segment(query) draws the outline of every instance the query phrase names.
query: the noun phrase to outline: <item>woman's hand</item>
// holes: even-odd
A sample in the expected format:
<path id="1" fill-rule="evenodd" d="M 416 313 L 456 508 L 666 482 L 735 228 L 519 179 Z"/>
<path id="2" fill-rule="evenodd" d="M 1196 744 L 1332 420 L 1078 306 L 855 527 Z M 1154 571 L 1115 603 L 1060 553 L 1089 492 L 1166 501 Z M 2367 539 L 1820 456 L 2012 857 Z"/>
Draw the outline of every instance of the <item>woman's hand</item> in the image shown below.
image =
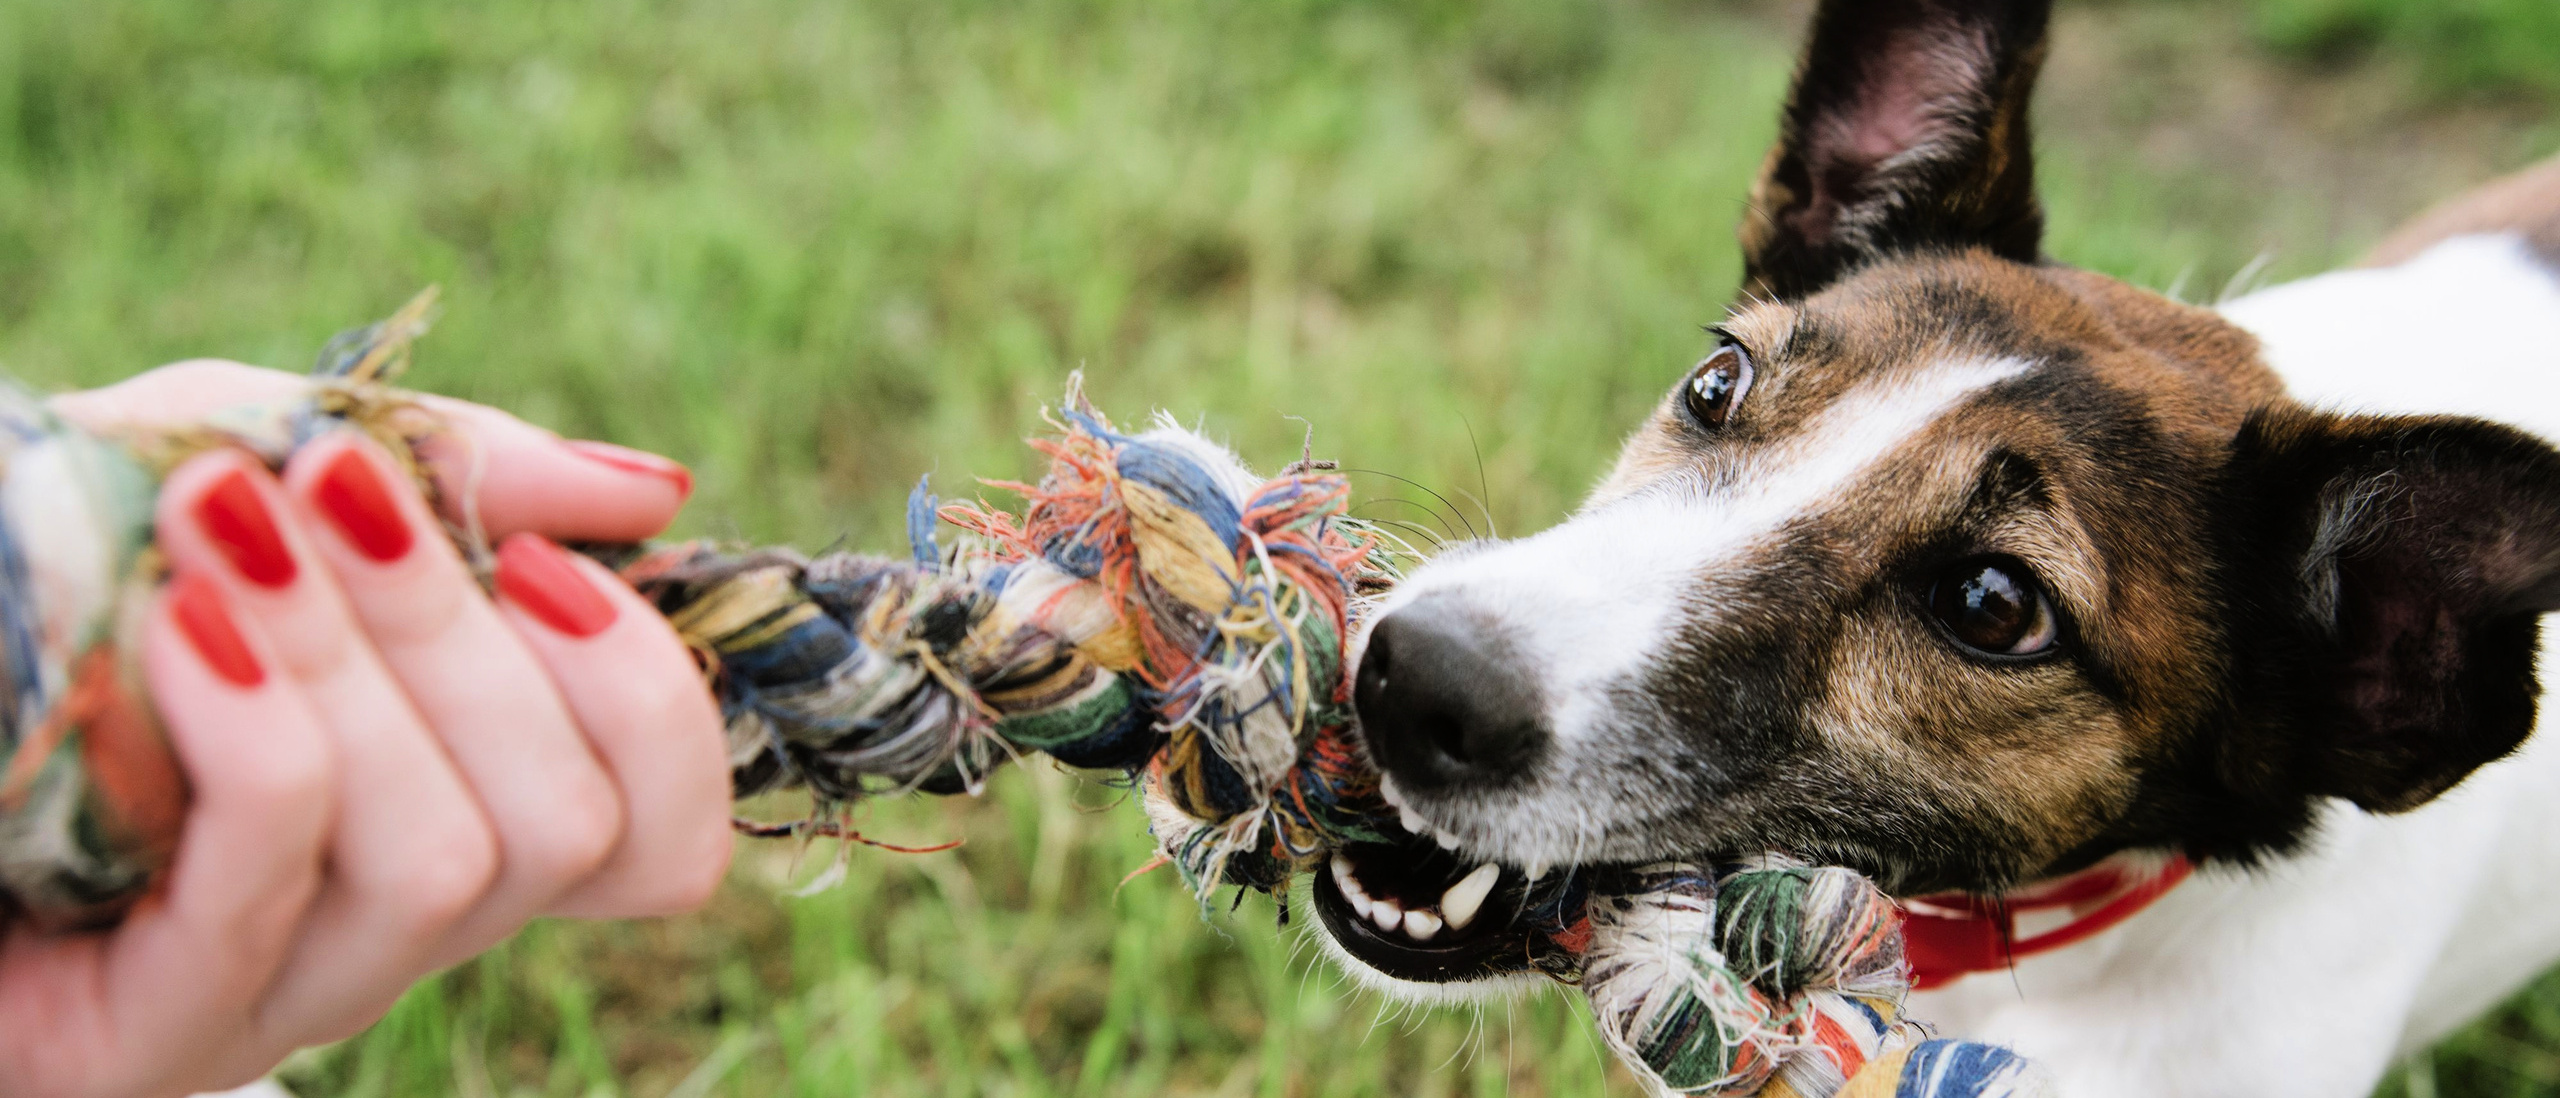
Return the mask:
<path id="1" fill-rule="evenodd" d="M 425 502 L 380 447 L 350 431 L 306 445 L 278 479 L 237 451 L 200 455 L 173 472 L 158 499 L 158 539 L 176 577 L 153 606 L 143 657 L 151 689 L 195 796 L 175 860 L 162 886 L 111 933 L 60 937 L 0 929 L 0 1093 L 75 1096 L 180 1094 L 247 1082 L 296 1047 L 346 1037 L 377 1019 L 415 979 L 488 948 L 537 915 L 634 916 L 689 910 L 713 890 L 728 860 L 728 782 L 716 709 L 684 647 L 659 616 L 607 570 L 547 540 L 639 540 L 663 528 L 690 488 L 682 467 L 636 451 L 559 439 L 489 408 L 437 401 L 454 434 L 427 451 L 442 499 L 469 499 L 498 549 L 498 598 L 484 597 Z M 296 390 L 299 378 L 229 363 L 189 362 L 55 402 L 62 415 L 88 425 L 184 421 L 228 405 L 278 400 Z"/>

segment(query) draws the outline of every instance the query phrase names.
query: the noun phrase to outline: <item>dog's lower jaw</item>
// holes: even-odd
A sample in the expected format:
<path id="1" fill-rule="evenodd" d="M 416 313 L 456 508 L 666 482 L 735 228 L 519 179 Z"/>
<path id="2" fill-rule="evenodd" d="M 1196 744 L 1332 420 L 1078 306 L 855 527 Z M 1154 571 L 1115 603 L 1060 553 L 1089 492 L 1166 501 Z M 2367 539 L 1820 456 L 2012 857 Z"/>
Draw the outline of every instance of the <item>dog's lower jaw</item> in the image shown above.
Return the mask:
<path id="1" fill-rule="evenodd" d="M 1500 973 L 1476 979 L 1435 983 L 1400 979 L 1384 973 L 1354 956 L 1319 920 L 1307 929 L 1324 956 L 1357 986 L 1393 1002 L 1424 1007 L 1458 1007 L 1515 1000 L 1553 983 L 1551 979 L 1534 972 Z"/>

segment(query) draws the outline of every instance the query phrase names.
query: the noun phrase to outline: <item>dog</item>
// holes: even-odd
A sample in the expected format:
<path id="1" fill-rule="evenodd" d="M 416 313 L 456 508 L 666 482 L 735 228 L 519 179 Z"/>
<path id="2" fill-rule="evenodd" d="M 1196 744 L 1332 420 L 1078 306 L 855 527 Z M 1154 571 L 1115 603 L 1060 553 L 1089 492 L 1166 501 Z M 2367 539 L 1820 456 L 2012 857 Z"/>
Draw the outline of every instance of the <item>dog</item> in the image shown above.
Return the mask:
<path id="1" fill-rule="evenodd" d="M 1414 841 L 1348 847 L 1312 885 L 1323 947 L 1358 979 L 1406 1000 L 1449 1001 L 1539 982 L 1539 945 L 1520 920 L 1534 884 L 1592 867 L 1769 850 L 1858 869 L 1905 903 L 1921 984 L 1909 1010 L 1946 1034 L 2006 1044 L 2043 1063 L 2071 1096 L 2364 1096 L 2401 1054 L 2426 1045 L 2560 959 L 2560 747 L 2532 732 L 2542 615 L 2560 603 L 2560 342 L 2560 160 L 2456 201 L 2393 236 L 2367 265 L 2200 308 L 2044 256 L 2028 119 L 2050 0 L 1824 0 L 1739 232 L 1746 279 L 1703 360 L 1677 379 L 1585 502 L 1562 524 L 1521 540 L 1460 544 L 1418 568 L 1368 618 L 1353 690 L 1364 740 Z"/>

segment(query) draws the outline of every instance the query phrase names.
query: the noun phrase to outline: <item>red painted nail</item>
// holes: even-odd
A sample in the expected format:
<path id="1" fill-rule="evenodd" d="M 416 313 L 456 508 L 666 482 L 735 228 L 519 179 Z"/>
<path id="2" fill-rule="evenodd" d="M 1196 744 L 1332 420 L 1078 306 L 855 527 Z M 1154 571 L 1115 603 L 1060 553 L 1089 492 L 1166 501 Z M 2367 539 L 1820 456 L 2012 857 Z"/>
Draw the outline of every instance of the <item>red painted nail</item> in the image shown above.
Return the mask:
<path id="1" fill-rule="evenodd" d="M 264 671 L 232 618 L 219 584 L 202 574 L 179 574 L 171 585 L 169 606 L 174 622 L 205 663 L 218 677 L 243 688 L 257 687 L 265 680 Z"/>
<path id="2" fill-rule="evenodd" d="M 503 596 L 555 630 L 573 637 L 590 637 L 604 630 L 617 618 L 616 606 L 594 587 L 563 550 L 545 538 L 529 533 L 516 533 L 502 543 L 497 554 L 496 585 Z"/>
<path id="3" fill-rule="evenodd" d="M 262 498 L 245 471 L 234 469 L 222 475 L 198 501 L 194 509 L 197 524 L 240 574 L 262 587 L 281 588 L 293 582 L 299 570 Z"/>
<path id="4" fill-rule="evenodd" d="M 685 466 L 662 456 L 609 443 L 589 440 L 566 440 L 562 445 L 581 456 L 620 471 L 656 477 L 675 484 L 681 497 L 689 497 L 693 484 L 692 476 Z"/>
<path id="5" fill-rule="evenodd" d="M 372 561 L 386 563 L 398 560 L 408 552 L 415 541 L 411 528 L 381 476 L 359 451 L 347 448 L 331 459 L 316 480 L 312 489 L 314 501 L 351 544 Z"/>

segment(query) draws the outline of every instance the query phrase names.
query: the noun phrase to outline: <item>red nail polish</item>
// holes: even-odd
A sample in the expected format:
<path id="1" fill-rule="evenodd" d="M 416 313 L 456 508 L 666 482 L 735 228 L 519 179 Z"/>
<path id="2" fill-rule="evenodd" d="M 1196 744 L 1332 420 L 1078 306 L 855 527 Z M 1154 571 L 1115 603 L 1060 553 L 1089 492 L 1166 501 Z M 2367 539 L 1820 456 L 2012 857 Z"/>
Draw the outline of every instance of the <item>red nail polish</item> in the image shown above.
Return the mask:
<path id="1" fill-rule="evenodd" d="M 661 478 L 675 485 L 681 497 L 689 497 L 693 485 L 692 476 L 686 467 L 662 456 L 609 443 L 589 440 L 565 440 L 562 445 L 580 456 L 620 471 Z"/>
<path id="2" fill-rule="evenodd" d="M 520 533 L 508 537 L 498 549 L 496 579 L 501 595 L 560 633 L 582 638 L 599 634 L 616 619 L 617 609 L 570 560 L 566 551 L 536 534 Z"/>
<path id="3" fill-rule="evenodd" d="M 414 536 L 393 495 L 373 467 L 356 449 L 346 449 L 332 457 L 312 486 L 313 499 L 351 545 L 376 562 L 388 563 L 404 557 L 414 543 Z"/>
<path id="4" fill-rule="evenodd" d="M 218 677 L 245 689 L 262 684 L 266 674 L 233 620 L 223 594 L 217 582 L 200 574 L 180 574 L 170 587 L 169 603 L 172 619 L 204 662 Z"/>
<path id="5" fill-rule="evenodd" d="M 234 469 L 222 475 L 198 501 L 193 512 L 200 528 L 241 575 L 262 587 L 281 588 L 292 582 L 299 571 L 295 559 L 285 544 L 261 496 L 244 470 Z"/>

